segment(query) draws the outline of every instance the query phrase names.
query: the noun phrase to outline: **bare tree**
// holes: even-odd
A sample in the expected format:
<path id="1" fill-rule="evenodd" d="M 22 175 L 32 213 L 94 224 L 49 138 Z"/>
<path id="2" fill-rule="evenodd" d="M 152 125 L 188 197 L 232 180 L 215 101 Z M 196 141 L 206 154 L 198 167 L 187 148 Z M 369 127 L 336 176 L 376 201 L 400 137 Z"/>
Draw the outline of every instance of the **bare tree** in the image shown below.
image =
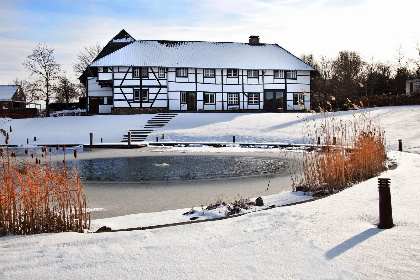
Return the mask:
<path id="1" fill-rule="evenodd" d="M 31 76 L 35 76 L 36 80 L 35 82 L 39 88 L 41 94 L 41 98 L 45 98 L 46 112 L 47 116 L 49 116 L 49 103 L 52 92 L 52 83 L 58 76 L 60 69 L 60 65 L 56 63 L 54 53 L 54 49 L 50 48 L 44 44 L 39 44 L 33 49 L 33 53 L 29 55 L 23 64 L 27 70 L 31 71 Z"/>
<path id="2" fill-rule="evenodd" d="M 70 80 L 66 78 L 68 77 L 63 76 L 59 77 L 58 82 L 56 86 L 54 86 L 54 89 L 56 93 L 56 101 L 62 103 L 66 103 L 66 109 L 69 109 L 69 105 L 70 101 L 75 99 L 79 97 L 79 93 L 75 84 L 70 81 Z"/>
<path id="3" fill-rule="evenodd" d="M 79 76 L 84 72 L 88 65 L 90 65 L 97 56 L 101 51 L 104 48 L 98 43 L 97 42 L 94 46 L 84 47 L 84 50 L 80 51 L 78 55 L 77 56 L 76 61 L 73 65 L 73 71 Z"/>

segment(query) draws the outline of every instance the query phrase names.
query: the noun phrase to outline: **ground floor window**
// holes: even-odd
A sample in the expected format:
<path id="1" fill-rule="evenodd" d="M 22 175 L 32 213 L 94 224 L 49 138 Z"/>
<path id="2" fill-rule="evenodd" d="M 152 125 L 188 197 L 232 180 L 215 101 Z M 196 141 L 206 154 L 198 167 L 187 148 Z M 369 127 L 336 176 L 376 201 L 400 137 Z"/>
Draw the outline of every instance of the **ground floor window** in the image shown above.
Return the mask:
<path id="1" fill-rule="evenodd" d="M 248 96 L 248 104 L 251 105 L 259 105 L 260 100 L 259 102 L 260 94 L 258 93 L 249 93 Z"/>
<path id="2" fill-rule="evenodd" d="M 304 97 L 303 93 L 294 93 L 293 104 L 296 105 L 302 105 L 304 102 Z"/>
<path id="3" fill-rule="evenodd" d="M 239 94 L 237 93 L 229 93 L 228 96 L 228 105 L 238 105 L 239 103 Z"/>
<path id="4" fill-rule="evenodd" d="M 204 93 L 204 104 L 215 104 L 215 93 Z"/>
<path id="5" fill-rule="evenodd" d="M 138 101 L 137 102 L 141 100 L 143 102 L 148 102 L 148 91 L 147 89 L 144 89 L 140 90 L 134 90 L 134 101 Z"/>
<path id="6" fill-rule="evenodd" d="M 183 103 L 187 103 L 187 93 L 185 92 L 181 92 L 180 95 L 180 102 Z"/>
<path id="7" fill-rule="evenodd" d="M 2 105 L 2 108 L 6 110 L 9 108 L 9 104 L 6 102 L 5 101 Z"/>

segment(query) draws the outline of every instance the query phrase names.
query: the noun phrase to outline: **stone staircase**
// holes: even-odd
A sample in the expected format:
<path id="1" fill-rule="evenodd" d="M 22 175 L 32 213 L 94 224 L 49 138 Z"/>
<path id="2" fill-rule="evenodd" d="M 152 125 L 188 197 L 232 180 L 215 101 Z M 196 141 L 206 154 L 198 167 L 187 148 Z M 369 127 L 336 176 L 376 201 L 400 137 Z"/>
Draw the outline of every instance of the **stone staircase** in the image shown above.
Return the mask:
<path id="1" fill-rule="evenodd" d="M 148 136 L 156 129 L 162 128 L 163 127 L 173 119 L 177 114 L 173 113 L 160 113 L 148 120 L 146 125 L 144 125 L 143 129 L 134 130 L 130 130 L 131 134 L 131 142 L 141 142 L 145 141 Z M 128 142 L 128 134 L 127 134 L 123 136 L 123 140 L 120 142 Z"/>

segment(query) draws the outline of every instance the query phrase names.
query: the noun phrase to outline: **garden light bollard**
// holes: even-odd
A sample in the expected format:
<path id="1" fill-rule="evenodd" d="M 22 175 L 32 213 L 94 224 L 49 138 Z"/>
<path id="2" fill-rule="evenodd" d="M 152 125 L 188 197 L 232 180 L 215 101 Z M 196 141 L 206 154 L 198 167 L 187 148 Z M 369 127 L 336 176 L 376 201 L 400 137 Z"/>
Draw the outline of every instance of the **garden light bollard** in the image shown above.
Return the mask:
<path id="1" fill-rule="evenodd" d="M 397 140 L 399 141 L 399 151 L 402 152 L 402 140 L 401 139 Z"/>
<path id="2" fill-rule="evenodd" d="M 378 228 L 383 229 L 388 229 L 393 227 L 392 209 L 391 202 L 391 197 L 389 185 L 390 185 L 390 179 L 388 178 L 380 178 L 378 179 L 379 197 L 379 221 Z"/>

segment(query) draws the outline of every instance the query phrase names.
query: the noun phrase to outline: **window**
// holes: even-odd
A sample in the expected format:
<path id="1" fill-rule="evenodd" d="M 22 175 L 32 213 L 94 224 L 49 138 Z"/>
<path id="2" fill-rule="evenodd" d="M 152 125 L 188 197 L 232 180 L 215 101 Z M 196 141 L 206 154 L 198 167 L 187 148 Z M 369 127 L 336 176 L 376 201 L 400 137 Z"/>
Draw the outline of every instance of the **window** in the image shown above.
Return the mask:
<path id="1" fill-rule="evenodd" d="M 187 77 L 188 75 L 188 68 L 176 68 L 176 77 Z"/>
<path id="2" fill-rule="evenodd" d="M 109 71 L 108 67 L 103 67 L 103 73 L 108 73 L 108 69 Z"/>
<path id="3" fill-rule="evenodd" d="M 274 70 L 274 78 L 284 78 L 284 70 Z"/>
<path id="4" fill-rule="evenodd" d="M 148 102 L 149 98 L 148 97 L 148 91 L 147 89 L 143 89 L 141 90 L 134 90 L 134 101 L 139 101 L 141 100 L 143 102 Z"/>
<path id="5" fill-rule="evenodd" d="M 228 96 L 228 105 L 238 105 L 239 103 L 239 94 L 235 93 L 229 93 Z"/>
<path id="6" fill-rule="evenodd" d="M 204 69 L 204 77 L 215 77 L 215 69 Z"/>
<path id="7" fill-rule="evenodd" d="M 144 78 L 148 78 L 148 68 L 146 67 L 133 67 L 133 77 L 135 78 L 139 78 L 140 76 Z"/>
<path id="8" fill-rule="evenodd" d="M 258 93 L 249 93 L 248 96 L 248 104 L 251 105 L 259 105 L 259 100 L 260 94 Z"/>
<path id="9" fill-rule="evenodd" d="M 160 67 L 159 69 L 158 67 L 158 77 L 161 78 L 165 78 L 166 72 L 166 68 L 164 68 Z"/>
<path id="10" fill-rule="evenodd" d="M 113 105 L 113 97 L 108 97 L 107 100 L 107 105 Z"/>
<path id="11" fill-rule="evenodd" d="M 238 77 L 238 69 L 227 69 L 227 77 Z"/>
<path id="12" fill-rule="evenodd" d="M 259 71 L 257 70 L 248 70 L 247 73 L 248 78 L 258 78 L 259 74 Z"/>
<path id="13" fill-rule="evenodd" d="M 187 103 L 187 96 L 186 92 L 181 92 L 180 95 L 180 102 L 183 103 Z"/>
<path id="14" fill-rule="evenodd" d="M 3 109 L 7 110 L 9 108 L 9 104 L 7 102 L 3 102 L 3 107 L 2 105 Z"/>
<path id="15" fill-rule="evenodd" d="M 141 76 L 145 78 L 148 78 L 148 68 L 146 67 L 142 67 L 141 70 Z"/>
<path id="16" fill-rule="evenodd" d="M 293 104 L 294 105 L 302 105 L 304 102 L 304 95 L 301 93 L 294 93 Z"/>
<path id="17" fill-rule="evenodd" d="M 215 104 L 215 93 L 204 93 L 204 104 Z"/>
<path id="18" fill-rule="evenodd" d="M 287 79 L 296 79 L 297 77 L 297 71 L 288 71 L 287 74 Z"/>
<path id="19" fill-rule="evenodd" d="M 133 77 L 138 77 L 136 78 L 140 77 L 140 68 L 138 67 L 133 67 Z"/>

